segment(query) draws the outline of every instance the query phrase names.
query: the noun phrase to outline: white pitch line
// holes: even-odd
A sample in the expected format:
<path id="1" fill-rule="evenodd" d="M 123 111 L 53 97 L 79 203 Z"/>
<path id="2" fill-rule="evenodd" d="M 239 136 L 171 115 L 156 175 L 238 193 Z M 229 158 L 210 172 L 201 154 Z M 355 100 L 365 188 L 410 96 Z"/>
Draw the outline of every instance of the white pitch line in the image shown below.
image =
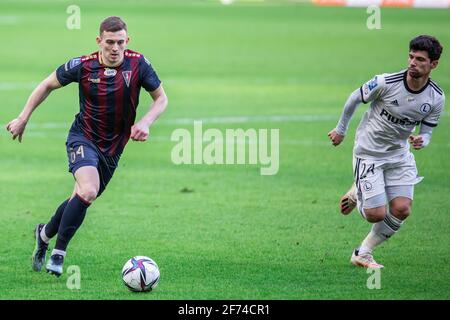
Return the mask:
<path id="1" fill-rule="evenodd" d="M 287 123 L 304 122 L 308 123 L 313 122 L 334 121 L 338 121 L 340 114 L 323 114 L 321 115 L 270 115 L 264 116 L 260 115 L 254 116 L 230 116 L 216 117 L 194 118 L 184 118 L 162 119 L 156 122 L 161 125 L 193 125 L 195 121 L 200 121 L 204 124 L 237 124 L 260 123 Z M 27 128 L 33 131 L 38 130 L 47 130 L 70 129 L 72 123 L 58 122 L 49 122 L 45 123 L 31 123 L 27 125 Z M 441 115 L 444 117 L 450 117 L 450 112 L 445 112 Z M 5 127 L 7 124 L 0 124 L 0 127 Z"/>
<path id="2" fill-rule="evenodd" d="M 193 118 L 184 118 L 162 119 L 156 122 L 159 124 L 164 125 L 193 125 L 194 121 L 200 121 L 204 124 L 226 124 L 249 123 L 259 123 L 263 122 L 274 123 L 305 122 L 336 121 L 339 119 L 339 114 L 333 115 L 289 115 L 245 116 L 233 116 L 215 117 Z M 72 123 L 58 122 L 48 122 L 44 123 L 31 123 L 27 125 L 27 129 L 33 129 L 31 130 L 40 129 L 48 130 L 57 129 L 69 129 Z M 0 124 L 1 127 L 5 127 L 7 124 Z"/>
<path id="3" fill-rule="evenodd" d="M 287 139 L 285 140 L 281 140 L 278 144 L 297 145 L 305 145 L 309 146 L 316 145 L 332 145 L 329 141 L 319 139 L 315 140 L 311 139 L 303 139 L 299 140 L 291 139 Z M 26 140 L 26 136 L 36 138 L 46 138 L 50 137 L 59 138 L 66 138 L 68 134 L 54 133 L 49 134 L 48 132 L 40 131 L 33 131 L 31 132 L 25 133 L 24 138 Z M 165 136 L 154 136 L 150 135 L 148 142 L 156 141 L 159 142 L 167 142 L 176 143 L 176 141 L 172 141 L 169 135 Z M 247 140 L 243 142 L 232 139 L 231 141 L 237 145 L 241 145 L 243 144 L 248 145 L 252 145 L 255 143 L 252 143 Z M 203 142 L 204 146 L 210 142 Z M 225 139 L 223 142 L 226 143 L 228 140 Z"/>
<path id="4" fill-rule="evenodd" d="M 0 82 L 0 91 L 9 91 L 25 89 L 33 89 L 40 83 L 36 82 Z"/>
<path id="5" fill-rule="evenodd" d="M 332 147 L 331 142 L 327 140 L 327 137 L 322 139 L 290 139 L 280 140 L 278 144 L 281 145 L 305 146 L 314 147 Z M 24 140 L 28 137 L 45 139 L 50 137 L 57 138 L 65 139 L 67 136 L 67 134 L 57 133 L 51 133 L 40 131 L 34 131 L 24 134 Z M 176 143 L 176 141 L 172 141 L 169 136 L 154 136 L 150 135 L 148 142 L 165 142 Z M 436 142 L 432 145 L 441 148 L 450 148 L 450 143 L 436 143 Z M 246 140 L 245 143 L 233 141 L 235 144 L 240 145 L 244 144 L 247 145 L 254 145 Z M 208 142 L 203 142 L 204 145 L 208 144 Z M 130 139 L 130 143 L 132 142 Z"/>
<path id="6" fill-rule="evenodd" d="M 193 124 L 194 121 L 201 121 L 202 123 L 209 124 L 213 123 L 220 124 L 246 123 L 263 122 L 274 122 L 278 123 L 289 122 L 315 122 L 331 120 L 338 120 L 339 115 L 272 115 L 262 116 L 256 115 L 258 116 L 227 116 L 217 117 L 195 118 L 179 118 L 163 120 L 160 122 L 168 124 Z"/>
<path id="7" fill-rule="evenodd" d="M 207 117 L 201 118 L 182 118 L 162 119 L 157 121 L 157 124 L 166 125 L 193 125 L 194 121 L 200 121 L 204 124 L 219 124 L 262 123 L 266 122 L 271 123 L 309 122 L 334 121 L 338 121 L 340 114 L 323 114 L 321 115 L 274 115 L 238 116 Z M 31 123 L 27 125 L 27 129 L 38 130 L 70 129 L 72 123 L 58 122 L 48 122 L 44 123 Z M 441 115 L 444 117 L 450 117 L 450 112 L 445 112 Z M 5 127 L 7 124 L 0 124 L 0 127 Z"/>
<path id="8" fill-rule="evenodd" d="M 14 24 L 18 24 L 20 20 L 20 18 L 19 16 L 7 15 L 0 15 L 0 25 L 3 24 L 10 25 Z"/>

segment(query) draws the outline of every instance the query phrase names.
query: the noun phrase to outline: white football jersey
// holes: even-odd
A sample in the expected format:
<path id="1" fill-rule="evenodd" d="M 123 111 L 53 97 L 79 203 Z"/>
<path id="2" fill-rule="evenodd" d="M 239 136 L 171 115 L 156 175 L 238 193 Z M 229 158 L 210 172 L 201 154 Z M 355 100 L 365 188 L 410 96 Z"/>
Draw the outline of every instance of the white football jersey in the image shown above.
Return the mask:
<path id="1" fill-rule="evenodd" d="M 370 108 L 365 113 L 358 127 L 355 138 L 354 155 L 363 158 L 386 158 L 398 155 L 409 151 L 408 136 L 414 132 L 416 125 L 424 124 L 433 127 L 437 125 L 441 114 L 444 108 L 445 98 L 443 91 L 430 78 L 426 85 L 419 91 L 415 91 L 408 87 L 406 80 L 406 69 L 397 73 L 378 75 L 360 87 L 360 91 L 363 103 L 371 102 Z"/>

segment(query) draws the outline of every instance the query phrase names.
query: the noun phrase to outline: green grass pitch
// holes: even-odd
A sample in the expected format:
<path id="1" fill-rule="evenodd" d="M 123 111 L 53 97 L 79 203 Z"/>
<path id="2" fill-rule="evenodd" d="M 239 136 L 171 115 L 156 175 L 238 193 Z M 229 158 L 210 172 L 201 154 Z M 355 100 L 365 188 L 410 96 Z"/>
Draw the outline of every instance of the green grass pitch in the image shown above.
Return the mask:
<path id="1" fill-rule="evenodd" d="M 450 235 L 449 231 L 450 203 L 450 113 L 446 110 L 428 148 L 415 154 L 420 174 L 426 177 L 416 188 L 413 212 L 398 234 L 375 251 L 375 258 L 386 266 L 381 273 L 381 289 L 369 290 L 366 285 L 369 273 L 348 263 L 352 250 L 365 237 L 371 226 L 356 213 L 345 217 L 338 212 L 338 200 L 352 182 L 352 147 L 355 128 L 367 106 L 362 105 L 353 119 L 348 137 L 342 146 L 335 148 L 328 143 L 327 133 L 335 126 L 348 94 L 377 73 L 398 71 L 406 66 L 409 40 L 418 34 L 433 34 L 443 43 L 444 51 L 439 68 L 431 75 L 446 92 L 450 92 L 450 10 L 381 9 L 381 30 L 367 30 L 365 8 L 321 8 L 282 1 L 239 3 L 225 7 L 217 1 L 72 1 L 81 8 L 81 30 L 66 29 L 68 1 L 7 1 L 0 2 L 0 29 L 4 42 L 0 62 L 0 124 L 4 125 L 18 115 L 35 85 L 68 59 L 97 50 L 95 38 L 100 20 L 110 15 L 121 15 L 128 24 L 131 49 L 144 53 L 152 62 L 163 82 L 170 101 L 167 111 L 151 129 L 151 138 L 145 143 L 129 142 L 114 178 L 106 191 L 91 207 L 82 226 L 70 244 L 65 266 L 77 265 L 81 271 L 81 289 L 69 290 L 66 284 L 70 273 L 58 278 L 31 270 L 30 256 L 34 247 L 33 228 L 38 222 L 47 222 L 56 208 L 72 191 L 73 179 L 68 172 L 64 142 L 70 125 L 79 108 L 76 83 L 55 92 L 34 112 L 21 144 L 11 140 L 4 127 L 0 132 L 0 299 L 400 299 L 450 299 Z M 173 165 L 170 155 L 175 143 L 169 139 L 176 128 L 194 129 L 186 119 L 205 119 L 204 128 L 280 129 L 280 170 L 275 176 L 260 176 L 260 165 Z M 121 267 L 134 255 L 149 255 L 160 265 L 161 280 L 156 290 L 146 294 L 130 293 L 121 282 Z M 249 122 L 212 122 L 208 119 L 248 116 Z M 138 117 L 147 111 L 151 99 L 143 90 Z"/>

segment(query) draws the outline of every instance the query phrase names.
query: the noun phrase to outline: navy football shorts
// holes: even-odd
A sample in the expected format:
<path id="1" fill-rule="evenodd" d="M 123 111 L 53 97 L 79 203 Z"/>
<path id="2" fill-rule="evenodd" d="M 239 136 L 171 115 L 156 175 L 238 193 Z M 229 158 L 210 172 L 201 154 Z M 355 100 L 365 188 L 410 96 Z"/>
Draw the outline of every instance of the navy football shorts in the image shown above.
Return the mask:
<path id="1" fill-rule="evenodd" d="M 105 189 L 112 177 L 120 159 L 120 155 L 112 157 L 108 157 L 102 154 L 100 150 L 90 141 L 83 136 L 83 135 L 70 132 L 67 139 L 66 146 L 69 164 L 69 171 L 74 175 L 79 168 L 86 166 L 92 166 L 97 168 L 100 179 L 100 188 L 97 197 L 99 197 Z"/>

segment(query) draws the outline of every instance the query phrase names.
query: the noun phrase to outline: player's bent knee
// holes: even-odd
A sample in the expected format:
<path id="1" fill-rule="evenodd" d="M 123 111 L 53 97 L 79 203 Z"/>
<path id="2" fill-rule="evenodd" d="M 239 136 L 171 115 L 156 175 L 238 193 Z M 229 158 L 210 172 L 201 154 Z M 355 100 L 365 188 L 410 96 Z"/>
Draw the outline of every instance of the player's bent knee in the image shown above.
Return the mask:
<path id="1" fill-rule="evenodd" d="M 97 188 L 93 187 L 84 187 L 79 189 L 79 196 L 83 198 L 85 200 L 91 203 L 97 198 L 98 191 Z"/>
<path id="2" fill-rule="evenodd" d="M 410 206 L 406 204 L 402 205 L 398 205 L 393 207 L 391 207 L 391 213 L 397 218 L 401 220 L 405 220 L 411 213 L 411 206 Z"/>
<path id="3" fill-rule="evenodd" d="M 386 211 L 384 205 L 383 207 L 369 208 L 364 208 L 364 213 L 367 221 L 373 223 L 375 223 L 383 220 L 386 214 Z"/>
<path id="4" fill-rule="evenodd" d="M 410 214 L 411 212 L 412 200 L 408 198 L 404 197 L 398 197 L 393 199 L 390 203 L 390 211 L 394 217 L 395 217 L 401 220 L 405 220 Z"/>

